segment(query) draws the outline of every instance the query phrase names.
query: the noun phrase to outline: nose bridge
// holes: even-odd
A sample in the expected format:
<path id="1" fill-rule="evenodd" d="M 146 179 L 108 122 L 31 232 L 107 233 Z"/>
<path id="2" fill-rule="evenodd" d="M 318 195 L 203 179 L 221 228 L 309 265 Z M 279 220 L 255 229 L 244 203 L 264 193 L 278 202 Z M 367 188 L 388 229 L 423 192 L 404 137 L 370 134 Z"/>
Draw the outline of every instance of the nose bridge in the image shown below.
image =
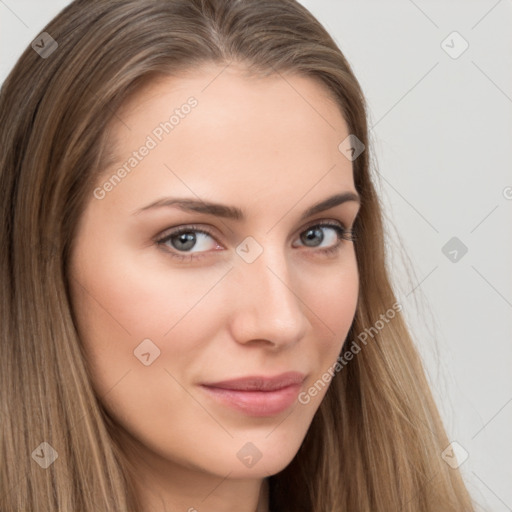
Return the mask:
<path id="1" fill-rule="evenodd" d="M 251 339 L 265 339 L 276 344 L 287 344 L 297 342 L 304 334 L 307 320 L 304 314 L 304 308 L 302 302 L 298 299 L 296 288 L 298 284 L 290 270 L 284 251 L 276 247 L 265 247 L 259 256 L 251 264 L 241 259 L 237 264 L 237 278 L 238 288 L 236 296 L 237 303 L 235 325 L 237 329 L 235 335 L 239 341 L 251 341 Z"/>

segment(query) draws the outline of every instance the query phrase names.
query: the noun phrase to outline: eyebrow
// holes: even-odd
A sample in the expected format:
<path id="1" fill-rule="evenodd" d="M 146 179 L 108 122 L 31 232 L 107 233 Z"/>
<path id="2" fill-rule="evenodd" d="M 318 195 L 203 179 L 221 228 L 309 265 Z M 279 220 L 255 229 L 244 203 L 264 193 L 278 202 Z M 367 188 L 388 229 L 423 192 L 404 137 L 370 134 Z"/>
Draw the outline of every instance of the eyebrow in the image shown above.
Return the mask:
<path id="1" fill-rule="evenodd" d="M 237 207 L 199 200 L 194 199 L 182 198 L 165 197 L 149 204 L 135 211 L 133 214 L 137 215 L 148 210 L 165 207 L 176 207 L 182 210 L 187 211 L 206 214 L 237 221 L 242 221 L 246 219 L 243 210 Z M 361 203 L 360 197 L 357 193 L 349 192 L 344 192 L 332 196 L 315 204 L 306 210 L 302 215 L 300 219 L 302 221 L 309 217 L 344 203 L 352 201 Z"/>

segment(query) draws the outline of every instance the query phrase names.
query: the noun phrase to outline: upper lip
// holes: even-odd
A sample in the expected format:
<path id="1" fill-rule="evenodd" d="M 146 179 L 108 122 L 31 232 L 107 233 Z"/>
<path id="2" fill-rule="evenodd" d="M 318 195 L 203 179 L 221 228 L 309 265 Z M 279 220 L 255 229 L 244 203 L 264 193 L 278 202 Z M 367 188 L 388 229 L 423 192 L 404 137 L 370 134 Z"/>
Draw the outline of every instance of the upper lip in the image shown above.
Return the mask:
<path id="1" fill-rule="evenodd" d="M 274 376 L 250 376 L 237 378 L 210 383 L 204 383 L 203 386 L 212 387 L 229 390 L 246 391 L 273 391 L 294 385 L 302 384 L 305 379 L 305 375 L 298 372 L 291 371 Z"/>

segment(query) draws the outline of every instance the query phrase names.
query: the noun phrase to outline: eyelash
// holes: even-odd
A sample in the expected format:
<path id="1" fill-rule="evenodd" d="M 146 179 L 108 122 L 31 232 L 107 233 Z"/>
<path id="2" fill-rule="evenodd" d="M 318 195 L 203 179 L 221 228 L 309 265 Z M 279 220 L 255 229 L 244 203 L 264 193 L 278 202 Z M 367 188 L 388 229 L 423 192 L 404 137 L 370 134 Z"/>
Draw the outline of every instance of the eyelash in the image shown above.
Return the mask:
<path id="1" fill-rule="evenodd" d="M 328 256 L 338 251 L 342 240 L 354 242 L 357 238 L 353 228 L 347 229 L 341 224 L 329 222 L 322 222 L 312 224 L 304 228 L 301 234 L 313 228 L 330 228 L 336 231 L 338 238 L 338 243 L 334 246 L 317 250 L 322 254 Z M 178 228 L 162 237 L 154 241 L 159 246 L 165 246 L 168 241 L 172 238 L 179 235 L 192 232 L 206 234 L 215 240 L 214 235 L 207 229 L 194 225 L 189 225 Z M 203 257 L 207 251 L 200 253 L 181 253 L 166 249 L 171 257 L 179 259 L 181 261 L 189 261 Z"/>

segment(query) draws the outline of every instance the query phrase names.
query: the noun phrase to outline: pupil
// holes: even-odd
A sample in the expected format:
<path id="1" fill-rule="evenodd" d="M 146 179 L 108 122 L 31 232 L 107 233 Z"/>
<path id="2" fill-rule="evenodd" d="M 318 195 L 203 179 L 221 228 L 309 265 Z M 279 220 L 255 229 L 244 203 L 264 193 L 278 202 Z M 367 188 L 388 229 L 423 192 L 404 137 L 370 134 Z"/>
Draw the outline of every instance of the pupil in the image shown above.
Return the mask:
<path id="1" fill-rule="evenodd" d="M 192 233 L 182 233 L 177 236 L 178 243 L 177 244 L 173 243 L 173 245 L 176 249 L 180 249 L 185 250 L 193 248 L 194 244 L 195 244 L 196 238 L 194 234 Z"/>
<path id="2" fill-rule="evenodd" d="M 305 235 L 302 238 L 303 244 L 304 242 L 307 246 L 307 242 L 314 241 L 315 237 L 319 239 L 318 243 L 314 243 L 313 246 L 315 246 L 321 244 L 323 240 L 324 236 L 322 230 L 318 228 L 312 228 L 307 230 Z"/>

